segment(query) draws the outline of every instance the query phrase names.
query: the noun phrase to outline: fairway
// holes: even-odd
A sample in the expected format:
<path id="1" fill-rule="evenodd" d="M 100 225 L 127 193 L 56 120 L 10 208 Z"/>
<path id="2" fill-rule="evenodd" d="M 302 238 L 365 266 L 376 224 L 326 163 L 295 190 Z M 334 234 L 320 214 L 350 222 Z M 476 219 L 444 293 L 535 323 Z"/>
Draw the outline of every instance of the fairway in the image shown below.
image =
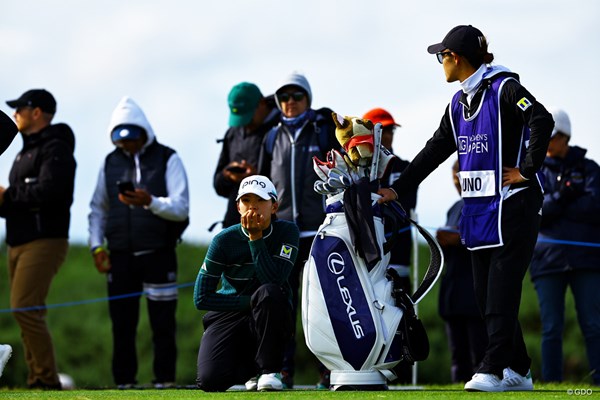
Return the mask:
<path id="1" fill-rule="evenodd" d="M 365 400 L 406 398 L 411 399 L 472 399 L 484 396 L 492 398 L 511 399 L 553 399 L 574 397 L 595 398 L 600 397 L 600 388 L 589 386 L 570 384 L 534 384 L 537 389 L 533 392 L 479 393 L 465 392 L 462 385 L 430 385 L 410 389 L 402 386 L 390 387 L 390 391 L 367 392 L 363 391 L 349 392 L 334 392 L 318 390 L 307 390 L 297 389 L 278 392 L 247 392 L 239 390 L 233 390 L 223 393 L 208 393 L 192 389 L 177 389 L 157 390 L 153 389 L 135 390 L 79 390 L 50 392 L 22 390 L 0 390 L 0 398 L 5 399 L 72 399 L 76 400 L 95 399 L 141 399 L 145 400 L 164 399 L 224 399 L 231 400 L 250 399 L 317 400 L 324 399 Z"/>

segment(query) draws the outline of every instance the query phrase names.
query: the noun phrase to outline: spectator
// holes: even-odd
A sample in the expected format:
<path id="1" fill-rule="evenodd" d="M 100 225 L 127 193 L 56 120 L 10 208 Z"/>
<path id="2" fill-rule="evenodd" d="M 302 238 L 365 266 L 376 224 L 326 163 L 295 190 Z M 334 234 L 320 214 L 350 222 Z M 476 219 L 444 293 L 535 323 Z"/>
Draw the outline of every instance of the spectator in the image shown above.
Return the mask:
<path id="1" fill-rule="evenodd" d="M 275 105 L 273 96 L 263 97 L 258 87 L 254 83 L 242 82 L 232 88 L 228 97 L 228 102 L 230 111 L 229 128 L 222 140 L 223 144 L 222 149 L 214 175 L 213 184 L 218 195 L 228 198 L 227 210 L 222 224 L 225 228 L 240 222 L 235 200 L 240 181 L 246 177 L 256 173 L 261 144 L 265 133 L 279 121 L 279 111 Z"/>
<path id="2" fill-rule="evenodd" d="M 555 123 L 542 170 L 545 174 L 544 197 L 540 234 L 533 256 L 530 274 L 538 295 L 542 327 L 542 377 L 544 381 L 559 382 L 563 380 L 563 357 L 562 344 L 565 310 L 565 297 L 567 286 L 571 288 L 575 302 L 579 324 L 585 340 L 591 376 L 594 384 L 600 386 L 600 251 L 598 245 L 600 241 L 600 168 L 597 163 L 586 157 L 586 149 L 569 145 L 572 133 L 569 117 L 564 110 L 554 110 L 552 113 Z M 584 246 L 560 241 L 589 242 L 596 246 Z"/>
<path id="3" fill-rule="evenodd" d="M 439 312 L 445 323 L 446 333 L 451 356 L 451 378 L 453 383 L 469 381 L 483 358 L 487 343 L 487 336 L 485 324 L 478 310 L 473 284 L 473 278 L 470 253 L 461 242 L 458 227 L 464 202 L 461 198 L 448 210 L 446 223 L 445 227 L 437 230 L 436 237 L 444 253 L 445 267 L 445 272 L 441 280 L 439 299 Z M 454 184 L 459 194 L 461 190 L 458 160 L 453 164 L 452 173 Z"/>
<path id="4" fill-rule="evenodd" d="M 531 259 L 539 228 L 542 193 L 538 174 L 541 168 L 553 125 L 551 114 L 520 84 L 518 75 L 501 66 L 492 66 L 493 54 L 487 52 L 487 40 L 480 30 L 471 26 L 460 25 L 452 29 L 440 43 L 429 46 L 428 52 L 435 55 L 442 65 L 448 82 L 460 81 L 462 89 L 455 94 L 442 119 L 439 128 L 390 189 L 382 188 L 380 203 L 396 199 L 397 194 L 415 187 L 453 153 L 458 152 L 462 196 L 465 202 L 459 227 L 461 240 L 471 252 L 476 298 L 488 331 L 488 344 L 484 358 L 471 380 L 464 385 L 466 391 L 509 391 L 533 389 L 529 358 L 518 319 L 523 279 Z"/>
<path id="5" fill-rule="evenodd" d="M 279 195 L 278 217 L 284 220 L 295 222 L 300 230 L 300 241 L 298 257 L 289 278 L 293 296 L 293 314 L 297 316 L 299 283 L 302 268 L 309 255 L 313 239 L 325 216 L 324 196 L 317 194 L 313 188 L 314 182 L 317 178 L 313 171 L 312 158 L 315 156 L 324 161 L 326 152 L 334 148 L 339 150 L 340 146 L 335 137 L 335 127 L 330 109 L 326 108 L 315 110 L 311 108 L 313 98 L 311 88 L 306 77 L 294 71 L 282 81 L 275 93 L 276 103 L 282 114 L 279 124 L 266 134 L 259 161 L 259 174 L 270 177 L 276 188 Z M 282 370 L 284 387 L 292 389 L 295 370 L 296 340 L 294 336 L 287 349 Z M 319 387 L 329 387 L 329 372 L 321 365 Z M 294 331 L 297 317 L 293 317 Z"/>
<path id="6" fill-rule="evenodd" d="M 109 311 L 112 322 L 113 346 L 112 373 L 115 382 L 120 389 L 132 388 L 137 382 L 136 332 L 139 315 L 140 292 L 146 293 L 150 324 L 153 334 L 154 362 L 154 387 L 161 388 L 174 386 L 176 374 L 176 325 L 175 316 L 177 300 L 176 276 L 177 272 L 176 243 L 188 221 L 189 199 L 186 173 L 181 160 L 175 151 L 157 142 L 153 130 L 142 110 L 130 97 L 123 97 L 113 112 L 108 132 L 116 149 L 107 155 L 99 174 L 89 217 L 89 243 L 96 268 L 101 273 L 106 273 L 109 297 L 127 296 L 109 301 Z M 130 188 L 125 188 L 123 182 L 129 182 Z"/>
<path id="7" fill-rule="evenodd" d="M 407 293 L 412 293 L 410 279 L 410 268 L 412 248 L 412 238 L 410 228 L 410 223 L 406 222 L 396 227 L 399 231 L 398 240 L 390 253 L 390 258 L 389 267 L 394 269 L 398 273 L 403 290 Z M 396 123 L 392 115 L 387 111 L 381 108 L 375 108 L 365 113 L 363 118 L 371 121 L 375 124 L 382 123 L 382 131 L 381 144 L 393 153 L 392 145 L 395 131 L 396 128 L 402 126 Z M 397 154 L 388 168 L 391 172 L 383 177 L 381 183 L 382 187 L 389 187 L 400 175 L 409 162 L 400 158 Z M 406 211 L 414 210 L 416 206 L 417 196 L 417 189 L 400 193 L 399 201 Z M 399 374 L 398 379 L 398 383 L 410 383 L 412 379 L 412 366 L 402 361 L 394 370 Z M 390 227 L 386 225 L 385 230 L 387 235 L 391 233 Z"/>
<path id="8" fill-rule="evenodd" d="M 70 222 L 70 208 L 72 203 L 76 165 L 74 154 L 75 138 L 70 127 L 63 123 L 51 124 L 56 111 L 56 101 L 51 93 L 43 89 L 33 89 L 22 94 L 18 99 L 6 102 L 10 107 L 15 108 L 14 118 L 23 138 L 23 147 L 16 157 L 10 172 L 8 188 L 0 187 L 0 216 L 6 219 L 6 242 L 8 246 L 8 265 L 10 284 L 10 306 L 15 309 L 14 316 L 20 327 L 28 371 L 27 383 L 30 388 L 61 389 L 52 339 L 46 323 L 47 310 L 43 307 L 53 279 L 66 257 L 68 249 L 68 233 Z"/>
<path id="9" fill-rule="evenodd" d="M 203 318 L 204 332 L 199 350 L 197 384 L 200 389 L 207 391 L 225 391 L 234 384 L 245 382 L 247 390 L 279 390 L 283 388 L 280 374 L 285 347 L 292 333 L 291 289 L 287 280 L 298 253 L 298 229 L 292 222 L 275 219 L 278 208 L 278 197 L 276 189 L 267 177 L 254 175 L 242 180 L 236 199 L 241 222 L 222 231 L 211 242 L 204 262 L 198 274 L 194 292 L 195 305 L 200 310 L 210 310 Z"/>

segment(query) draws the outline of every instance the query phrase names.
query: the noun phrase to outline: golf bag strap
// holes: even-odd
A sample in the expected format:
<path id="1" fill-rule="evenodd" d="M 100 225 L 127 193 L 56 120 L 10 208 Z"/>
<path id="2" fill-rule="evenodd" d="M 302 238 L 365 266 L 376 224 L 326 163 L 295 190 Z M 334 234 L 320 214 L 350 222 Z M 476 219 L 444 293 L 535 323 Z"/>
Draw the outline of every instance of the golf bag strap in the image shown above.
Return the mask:
<path id="1" fill-rule="evenodd" d="M 409 218 L 399 202 L 395 201 L 386 203 L 388 210 L 391 210 L 398 220 L 407 221 L 417 229 L 420 235 L 424 238 L 428 245 L 430 250 L 430 261 L 426 272 L 418 288 L 410 297 L 412 302 L 415 304 L 419 303 L 422 299 L 431 289 L 437 280 L 441 275 L 443 263 L 443 253 L 437 241 L 427 230 L 422 227 L 415 221 Z M 394 235 L 392 235 L 391 241 L 395 240 Z M 385 246 L 384 249 L 388 247 L 390 246 Z"/>

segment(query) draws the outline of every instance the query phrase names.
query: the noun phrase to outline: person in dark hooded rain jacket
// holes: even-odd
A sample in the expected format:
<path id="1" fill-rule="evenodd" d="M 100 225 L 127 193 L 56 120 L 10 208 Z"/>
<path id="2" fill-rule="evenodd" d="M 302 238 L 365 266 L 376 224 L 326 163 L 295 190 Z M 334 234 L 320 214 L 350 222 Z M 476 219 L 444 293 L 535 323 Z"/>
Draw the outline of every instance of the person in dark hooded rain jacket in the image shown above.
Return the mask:
<path id="1" fill-rule="evenodd" d="M 542 327 L 542 380 L 557 382 L 563 380 L 563 362 L 562 341 L 565 318 L 565 294 L 568 285 L 571 289 L 575 302 L 578 320 L 586 345 L 592 380 L 595 385 L 600 385 L 600 168 L 596 162 L 585 157 L 587 150 L 577 146 L 570 146 L 571 128 L 569 117 L 565 111 L 557 109 L 552 112 L 555 125 L 542 169 L 545 178 L 541 228 L 529 271 L 539 298 Z"/>

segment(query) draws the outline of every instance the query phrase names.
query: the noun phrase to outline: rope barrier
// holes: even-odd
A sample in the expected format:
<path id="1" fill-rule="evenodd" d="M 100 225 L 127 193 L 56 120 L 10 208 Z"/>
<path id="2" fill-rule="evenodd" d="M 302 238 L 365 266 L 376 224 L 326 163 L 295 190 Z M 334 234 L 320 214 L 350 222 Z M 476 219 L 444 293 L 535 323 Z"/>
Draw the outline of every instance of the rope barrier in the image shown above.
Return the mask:
<path id="1" fill-rule="evenodd" d="M 46 305 L 34 306 L 11 309 L 0 309 L 0 313 L 19 312 L 37 310 L 50 309 L 55 308 L 75 306 L 100 302 L 103 302 L 133 297 L 141 296 L 150 292 L 146 291 L 142 291 L 140 292 L 136 292 L 113 296 L 91 299 L 62 303 Z M 194 282 L 185 283 L 158 288 L 154 288 L 153 291 L 164 290 L 172 290 L 173 287 L 182 288 L 193 286 Z"/>
<path id="2" fill-rule="evenodd" d="M 27 307 L 12 309 L 0 309 L 0 314 L 5 313 L 19 312 L 57 308 L 75 306 L 115 300 L 132 297 L 141 296 L 148 293 L 148 291 L 143 291 L 139 292 L 131 293 L 121 295 L 91 299 L 54 304 Z M 538 238 L 538 242 L 576 246 L 591 247 L 596 247 L 600 248 L 600 243 L 562 240 L 543 238 Z M 175 285 L 176 288 L 183 288 L 193 286 L 195 282 L 186 283 Z M 173 286 L 153 289 L 154 290 L 169 290 L 173 288 Z M 411 227 L 406 227 L 397 231 L 401 233 L 411 229 Z M 445 228 L 441 228 L 442 230 L 450 232 L 458 232 L 457 230 Z M 434 231 L 440 228 L 435 228 L 427 227 L 427 230 Z M 392 234 L 389 233 L 384 236 L 388 237 Z"/>

